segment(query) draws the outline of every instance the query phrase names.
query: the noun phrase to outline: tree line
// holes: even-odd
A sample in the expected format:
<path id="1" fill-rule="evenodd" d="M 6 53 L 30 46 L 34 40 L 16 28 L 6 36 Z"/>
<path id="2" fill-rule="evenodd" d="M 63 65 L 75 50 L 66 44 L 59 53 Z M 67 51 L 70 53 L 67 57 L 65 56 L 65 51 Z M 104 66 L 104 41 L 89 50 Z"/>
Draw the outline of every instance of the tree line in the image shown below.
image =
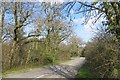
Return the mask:
<path id="1" fill-rule="evenodd" d="M 81 44 L 82 40 L 74 35 L 72 29 L 69 27 L 73 25 L 68 22 L 65 17 L 60 10 L 60 8 L 58 5 L 58 4 L 51 5 L 51 3 L 44 3 L 18 2 L 12 2 L 8 3 L 6 2 L 2 2 L 1 4 L 2 16 L 1 23 L 2 31 L 2 35 L 1 40 L 3 44 L 2 47 L 2 65 L 3 71 L 9 70 L 9 69 L 23 65 L 27 65 L 32 64 L 34 65 L 43 64 L 55 63 L 56 60 L 67 60 L 71 58 L 69 57 L 76 56 L 80 56 L 80 52 L 82 49 Z M 74 49 L 71 49 L 71 47 L 74 47 Z M 78 42 L 76 43 L 73 42 Z"/>

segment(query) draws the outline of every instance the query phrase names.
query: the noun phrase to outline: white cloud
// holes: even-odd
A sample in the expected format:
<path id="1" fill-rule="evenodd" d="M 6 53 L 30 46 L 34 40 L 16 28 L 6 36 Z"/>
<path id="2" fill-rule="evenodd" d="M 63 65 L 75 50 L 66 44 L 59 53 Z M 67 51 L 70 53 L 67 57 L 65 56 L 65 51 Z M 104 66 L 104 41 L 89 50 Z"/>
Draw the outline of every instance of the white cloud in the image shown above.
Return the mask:
<path id="1" fill-rule="evenodd" d="M 75 19 L 73 20 L 74 24 L 79 25 L 81 25 L 84 19 L 85 18 L 80 18 L 82 17 Z"/>
<path id="2" fill-rule="evenodd" d="M 87 24 L 84 25 L 85 29 L 89 32 L 90 32 L 94 31 L 96 27 L 93 23 L 94 20 L 95 22 L 95 18 L 90 19 L 87 23 Z"/>
<path id="3" fill-rule="evenodd" d="M 97 18 L 93 18 L 89 19 L 89 21 L 85 24 L 83 25 L 86 32 L 87 31 L 89 33 L 93 32 L 97 32 L 97 27 L 101 26 L 101 24 L 103 20 L 103 18 L 100 18 L 94 25 L 93 23 L 96 19 Z M 80 18 L 82 17 L 78 18 L 74 20 L 74 24 L 78 26 L 82 24 L 85 19 L 84 17 Z"/>
<path id="4" fill-rule="evenodd" d="M 86 32 L 87 31 L 89 33 L 92 31 L 95 26 L 92 24 L 93 19 L 90 19 L 87 24 L 83 25 L 84 28 Z M 74 24 L 77 26 L 78 26 L 82 25 L 83 22 L 85 18 L 83 16 L 82 18 L 78 18 L 74 20 Z"/>

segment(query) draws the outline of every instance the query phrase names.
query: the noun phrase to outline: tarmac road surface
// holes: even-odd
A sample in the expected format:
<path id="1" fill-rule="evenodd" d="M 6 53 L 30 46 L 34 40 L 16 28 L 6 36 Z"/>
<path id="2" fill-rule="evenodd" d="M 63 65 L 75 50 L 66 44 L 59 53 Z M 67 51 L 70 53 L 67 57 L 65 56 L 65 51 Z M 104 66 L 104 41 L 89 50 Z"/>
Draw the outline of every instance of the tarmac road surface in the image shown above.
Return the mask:
<path id="1" fill-rule="evenodd" d="M 36 80 L 38 78 L 74 78 L 74 77 L 80 68 L 84 63 L 85 62 L 85 58 L 83 57 L 76 57 L 78 58 L 73 58 L 70 60 L 61 64 L 57 65 L 50 66 L 42 67 L 35 69 L 30 70 L 26 72 L 24 72 L 17 74 L 9 74 L 4 78 L 34 78 L 34 80 Z"/>

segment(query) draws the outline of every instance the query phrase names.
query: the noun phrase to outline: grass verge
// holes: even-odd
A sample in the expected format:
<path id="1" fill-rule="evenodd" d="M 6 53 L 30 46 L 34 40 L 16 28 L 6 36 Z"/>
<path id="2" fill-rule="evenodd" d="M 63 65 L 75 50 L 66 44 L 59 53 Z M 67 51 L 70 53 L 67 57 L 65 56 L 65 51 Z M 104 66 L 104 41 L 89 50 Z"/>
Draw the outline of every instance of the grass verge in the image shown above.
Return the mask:
<path id="1" fill-rule="evenodd" d="M 98 77 L 94 75 L 96 74 L 96 73 L 90 70 L 89 66 L 86 64 L 84 64 L 80 69 L 76 76 L 74 77 L 79 78 L 84 78 L 86 80 L 98 80 Z M 120 75 L 119 77 L 120 73 L 120 69 L 118 69 L 118 79 L 116 78 L 117 79 L 115 80 L 120 80 Z M 110 78 L 113 79 L 115 78 Z M 109 78 L 108 77 L 108 79 L 109 79 Z"/>
<path id="2" fill-rule="evenodd" d="M 34 64 L 24 65 L 17 67 L 19 66 L 15 67 L 14 67 L 8 70 L 4 71 L 2 71 L 2 76 L 3 78 L 10 74 L 18 74 L 23 72 L 23 73 L 28 71 L 42 67 L 54 65 L 62 63 L 66 61 L 69 61 L 67 60 L 63 61 L 59 60 L 56 60 L 54 63 L 44 64 L 45 65 L 41 64 Z"/>
<path id="3" fill-rule="evenodd" d="M 94 74 L 89 68 L 87 65 L 88 64 L 84 64 L 80 69 L 79 71 L 75 77 L 78 78 L 87 78 L 85 79 L 90 78 L 96 78 Z"/>

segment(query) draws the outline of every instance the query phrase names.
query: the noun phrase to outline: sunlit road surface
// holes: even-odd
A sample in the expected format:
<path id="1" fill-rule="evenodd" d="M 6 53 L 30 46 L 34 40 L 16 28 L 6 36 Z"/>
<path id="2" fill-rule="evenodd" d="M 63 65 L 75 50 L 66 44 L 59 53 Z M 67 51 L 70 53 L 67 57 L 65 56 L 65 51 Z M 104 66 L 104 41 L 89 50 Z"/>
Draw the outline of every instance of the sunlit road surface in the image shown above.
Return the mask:
<path id="1" fill-rule="evenodd" d="M 70 60 L 61 64 L 57 65 L 55 65 L 47 67 L 48 66 L 44 67 L 35 69 L 22 73 L 16 74 L 12 74 L 6 75 L 8 76 L 4 78 L 34 78 L 34 80 L 38 78 L 74 78 L 74 76 L 75 76 L 77 72 L 83 64 L 85 62 L 85 58 L 83 57 L 78 57 L 80 58 L 76 57 L 78 58 L 73 58 Z"/>

